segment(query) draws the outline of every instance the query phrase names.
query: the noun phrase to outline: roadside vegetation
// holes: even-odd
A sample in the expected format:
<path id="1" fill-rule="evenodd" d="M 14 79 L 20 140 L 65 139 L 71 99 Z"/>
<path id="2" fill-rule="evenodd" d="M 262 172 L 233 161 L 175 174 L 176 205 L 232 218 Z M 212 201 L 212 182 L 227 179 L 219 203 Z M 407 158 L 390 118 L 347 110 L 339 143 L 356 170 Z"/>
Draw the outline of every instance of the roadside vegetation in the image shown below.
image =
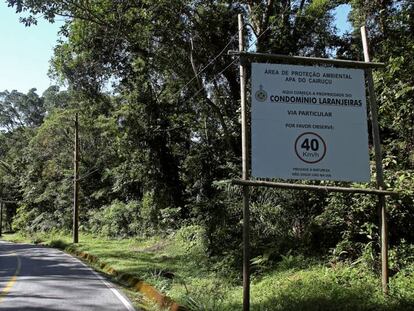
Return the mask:
<path id="1" fill-rule="evenodd" d="M 19 234 L 9 234 L 4 237 L 8 240 L 30 242 L 63 249 L 69 252 L 82 251 L 97 256 L 101 262 L 92 266 L 99 270 L 99 263 L 104 262 L 108 264 L 118 272 L 133 275 L 146 281 L 162 292 L 192 311 L 210 310 L 237 311 L 242 308 L 242 292 L 240 274 L 224 261 L 214 261 L 206 255 L 202 228 L 183 228 L 169 237 L 110 239 L 82 233 L 79 245 L 72 244 L 70 235 L 57 232 L 32 236 L 26 236 Z M 287 253 L 276 262 L 255 260 L 251 265 L 254 271 L 251 290 L 252 300 L 252 310 L 336 310 L 340 311 L 353 310 L 414 310 L 414 260 L 391 277 L 389 297 L 383 297 L 379 275 L 375 273 L 372 266 L 375 262 L 372 257 L 366 254 L 354 262 L 348 261 L 338 261 L 333 258 L 325 258 L 305 257 L 300 254 Z M 144 306 L 142 298 L 129 292 L 130 297 Z"/>
<path id="2" fill-rule="evenodd" d="M 251 189 L 252 310 L 413 310 L 414 218 L 414 40 L 414 4 L 409 0 L 289 1 L 195 1 L 191 0 L 125 1 L 21 1 L 7 0 L 8 5 L 24 16 L 21 21 L 34 28 L 38 17 L 52 22 L 61 17 L 66 18 L 51 63 L 50 74 L 57 83 L 39 96 L 34 88 L 26 94 L 9 90 L 0 93 L 0 195 L 5 201 L 2 229 L 17 232 L 22 237 L 62 248 L 66 246 L 95 254 L 118 269 L 145 279 L 173 298 L 195 310 L 241 310 L 242 214 L 241 189 L 224 181 L 241 176 L 238 62 L 226 53 L 237 48 L 237 14 L 243 14 L 246 21 L 246 45 L 257 52 L 363 60 L 359 27 L 366 23 L 368 27 L 372 60 L 386 63 L 386 69 L 374 72 L 387 189 L 398 191 L 400 196 L 387 197 L 389 228 L 391 285 L 389 298 L 381 296 L 379 276 L 379 219 L 374 196 L 285 190 Z M 69 232 L 72 226 L 74 113 L 80 114 L 80 227 L 82 232 L 80 245 L 71 245 L 69 237 L 58 232 Z M 349 17 L 352 30 L 341 35 L 335 25 L 335 9 L 344 4 L 352 5 Z M 317 184 L 374 188 L 375 166 L 372 162 L 372 182 L 364 185 L 334 182 L 308 182 Z"/>

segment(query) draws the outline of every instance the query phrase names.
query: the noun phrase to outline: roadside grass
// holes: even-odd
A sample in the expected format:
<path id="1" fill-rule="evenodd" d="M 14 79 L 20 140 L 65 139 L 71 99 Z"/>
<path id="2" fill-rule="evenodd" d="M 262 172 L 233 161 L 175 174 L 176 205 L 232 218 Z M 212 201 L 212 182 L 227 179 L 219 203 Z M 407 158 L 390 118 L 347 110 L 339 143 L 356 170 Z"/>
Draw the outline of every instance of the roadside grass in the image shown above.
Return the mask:
<path id="1" fill-rule="evenodd" d="M 62 248 L 70 248 L 90 253 L 111 266 L 120 273 L 128 273 L 146 281 L 178 302 L 188 307 L 189 311 L 238 311 L 242 309 L 242 291 L 240 279 L 234 277 L 234 271 L 228 271 L 227 276 L 224 268 L 218 269 L 216 264 L 209 261 L 201 240 L 202 231 L 195 227 L 182 230 L 172 236 L 165 238 L 158 237 L 126 239 L 109 239 L 82 233 L 78 245 L 72 245 L 70 236 L 58 232 L 30 237 L 18 235 L 5 235 L 6 239 L 14 241 L 39 242 L 46 245 Z M 388 297 L 383 296 L 381 290 L 380 277 L 371 271 L 363 262 L 358 264 L 342 263 L 331 263 L 308 259 L 301 256 L 287 255 L 265 273 L 253 275 L 251 290 L 251 310 L 264 311 L 320 311 L 324 310 L 335 311 L 387 311 L 414 310 L 414 265 L 409 266 L 392 276 L 390 283 L 390 293 Z M 143 298 L 129 294 L 138 306 Z M 157 310 L 154 306 L 150 310 Z"/>

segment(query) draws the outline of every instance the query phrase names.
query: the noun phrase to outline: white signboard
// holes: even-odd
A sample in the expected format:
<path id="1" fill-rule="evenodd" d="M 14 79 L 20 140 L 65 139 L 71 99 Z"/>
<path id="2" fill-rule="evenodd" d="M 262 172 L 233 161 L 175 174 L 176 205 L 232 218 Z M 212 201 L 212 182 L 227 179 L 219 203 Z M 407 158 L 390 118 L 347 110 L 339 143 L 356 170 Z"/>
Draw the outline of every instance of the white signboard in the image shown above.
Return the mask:
<path id="1" fill-rule="evenodd" d="M 326 67 L 252 63 L 252 176 L 291 179 L 352 181 L 365 182 L 370 180 L 367 120 L 364 70 Z"/>

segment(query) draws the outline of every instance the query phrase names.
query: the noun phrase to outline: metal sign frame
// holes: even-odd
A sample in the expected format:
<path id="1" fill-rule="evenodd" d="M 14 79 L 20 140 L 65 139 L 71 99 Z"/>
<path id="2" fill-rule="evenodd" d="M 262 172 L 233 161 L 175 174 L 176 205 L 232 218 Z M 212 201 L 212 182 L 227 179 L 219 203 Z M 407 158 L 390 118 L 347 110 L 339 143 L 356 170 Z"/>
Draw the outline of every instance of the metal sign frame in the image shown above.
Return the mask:
<path id="1" fill-rule="evenodd" d="M 238 56 L 240 60 L 240 87 L 241 109 L 242 155 L 242 178 L 238 180 L 231 180 L 232 184 L 243 186 L 243 202 L 243 311 L 250 311 L 250 247 L 249 243 L 250 235 L 249 187 L 270 187 L 274 188 L 321 191 L 331 192 L 360 193 L 378 196 L 377 203 L 381 226 L 381 252 L 382 274 L 382 289 L 384 294 L 388 294 L 389 273 L 388 262 L 388 234 L 385 196 L 395 196 L 396 192 L 385 190 L 384 176 L 383 171 L 377 108 L 372 70 L 384 68 L 385 63 L 370 62 L 367 36 L 365 26 L 361 27 L 361 31 L 365 62 L 357 61 L 307 57 L 257 53 L 249 53 L 244 50 L 243 18 L 240 13 L 238 17 L 239 35 L 239 51 L 228 51 L 229 55 Z M 307 64 L 318 65 L 323 64 L 346 68 L 355 68 L 364 69 L 369 94 L 368 103 L 371 112 L 372 136 L 374 144 L 376 169 L 376 189 L 336 187 L 274 182 L 255 180 L 250 180 L 249 171 L 249 131 L 248 124 L 246 83 L 247 79 L 246 66 L 256 60 L 263 60 L 267 62 L 273 62 L 277 61 L 290 64 Z"/>

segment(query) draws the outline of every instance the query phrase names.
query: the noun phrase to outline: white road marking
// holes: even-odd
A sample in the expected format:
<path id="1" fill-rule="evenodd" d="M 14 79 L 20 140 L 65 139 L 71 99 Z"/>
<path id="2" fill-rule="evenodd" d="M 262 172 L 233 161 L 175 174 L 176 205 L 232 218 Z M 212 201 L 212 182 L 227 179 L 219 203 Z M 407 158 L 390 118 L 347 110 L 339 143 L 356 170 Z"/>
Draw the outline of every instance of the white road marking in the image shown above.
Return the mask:
<path id="1" fill-rule="evenodd" d="M 119 299 L 128 311 L 136 311 L 136 310 L 132 305 L 112 284 L 108 282 L 98 273 L 79 259 L 64 252 L 56 249 L 58 251 L 72 259 L 74 261 L 78 262 L 92 272 L 106 287 L 112 291 L 115 296 Z"/>

